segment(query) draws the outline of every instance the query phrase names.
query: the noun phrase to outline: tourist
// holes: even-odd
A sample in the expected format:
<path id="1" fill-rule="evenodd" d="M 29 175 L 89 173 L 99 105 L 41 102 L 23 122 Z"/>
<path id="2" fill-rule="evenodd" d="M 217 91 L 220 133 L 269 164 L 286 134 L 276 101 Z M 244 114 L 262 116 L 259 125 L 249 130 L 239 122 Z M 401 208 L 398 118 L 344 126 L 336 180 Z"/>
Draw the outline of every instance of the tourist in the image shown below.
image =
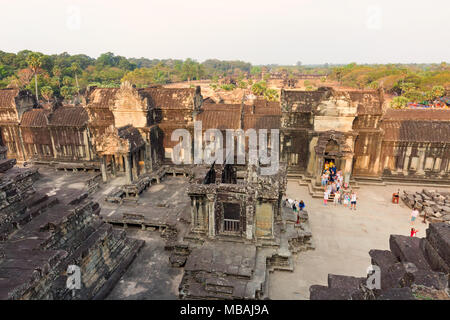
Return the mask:
<path id="1" fill-rule="evenodd" d="M 292 208 L 293 200 L 291 199 L 287 199 L 288 203 L 287 204 L 288 207 Z"/>
<path id="2" fill-rule="evenodd" d="M 327 204 L 327 200 L 328 202 L 329 195 L 328 191 L 325 191 L 324 194 L 324 204 L 326 207 Z"/>
<path id="3" fill-rule="evenodd" d="M 327 173 L 323 173 L 321 179 L 321 183 L 322 187 L 324 187 L 325 189 L 328 179 L 328 178 L 326 174 Z"/>
<path id="4" fill-rule="evenodd" d="M 349 203 L 350 198 L 348 193 L 345 193 L 344 196 L 344 205 L 346 208 Z"/>
<path id="5" fill-rule="evenodd" d="M 413 237 L 414 237 L 419 230 L 416 229 L 412 227 L 411 230 L 410 236 Z"/>
<path id="6" fill-rule="evenodd" d="M 304 201 L 302 199 L 299 204 L 299 210 L 302 211 L 303 211 L 303 210 L 305 207 Z"/>
<path id="7" fill-rule="evenodd" d="M 416 219 L 419 214 L 419 210 L 418 212 L 417 207 L 414 207 L 414 208 L 411 214 L 411 225 L 414 225 L 414 223 Z"/>
<path id="8" fill-rule="evenodd" d="M 340 202 L 339 201 L 340 196 L 338 192 L 335 192 L 334 195 L 334 200 L 333 198 L 334 206 L 338 206 L 336 205 Z"/>
<path id="9" fill-rule="evenodd" d="M 351 194 L 351 205 L 350 209 L 352 209 L 356 210 L 356 206 L 357 196 L 356 192 L 352 191 Z"/>
<path id="10" fill-rule="evenodd" d="M 295 202 L 293 202 L 292 207 L 294 214 L 297 212 L 297 207 Z"/>

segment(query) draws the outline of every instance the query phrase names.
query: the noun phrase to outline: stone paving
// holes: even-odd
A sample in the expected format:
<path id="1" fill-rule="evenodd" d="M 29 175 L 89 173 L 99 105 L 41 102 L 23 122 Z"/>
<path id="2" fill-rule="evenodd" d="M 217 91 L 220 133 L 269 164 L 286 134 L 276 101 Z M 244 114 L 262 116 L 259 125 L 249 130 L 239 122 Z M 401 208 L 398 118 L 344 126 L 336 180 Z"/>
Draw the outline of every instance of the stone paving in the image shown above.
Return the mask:
<path id="1" fill-rule="evenodd" d="M 394 185 L 382 186 L 362 185 L 358 191 L 357 211 L 352 211 L 342 206 L 334 207 L 333 203 L 324 207 L 322 199 L 312 199 L 306 187 L 300 186 L 296 180 L 288 180 L 287 197 L 298 200 L 304 200 L 309 214 L 309 221 L 315 250 L 304 252 L 294 256 L 295 268 L 293 272 L 277 272 L 270 276 L 270 299 L 309 299 L 309 286 L 316 284 L 326 285 L 328 273 L 360 277 L 365 277 L 367 268 L 370 264 L 370 257 L 368 253 L 371 249 L 389 249 L 389 239 L 391 234 L 409 235 L 410 229 L 410 216 L 411 210 L 402 203 L 396 205 L 391 202 L 392 194 L 398 190 L 421 191 L 424 186 L 406 186 Z M 428 224 L 423 224 L 420 219 L 415 221 L 415 226 L 419 231 L 416 237 L 424 237 Z"/>
<path id="2" fill-rule="evenodd" d="M 182 269 L 169 266 L 169 257 L 170 253 L 164 249 L 165 241 L 161 238 L 159 233 L 138 230 L 128 228 L 126 234 L 130 237 L 145 241 L 145 245 L 131 265 L 108 296 L 107 299 L 112 300 L 118 299 L 123 300 L 170 300 L 178 298 L 178 288 L 182 275 Z"/>

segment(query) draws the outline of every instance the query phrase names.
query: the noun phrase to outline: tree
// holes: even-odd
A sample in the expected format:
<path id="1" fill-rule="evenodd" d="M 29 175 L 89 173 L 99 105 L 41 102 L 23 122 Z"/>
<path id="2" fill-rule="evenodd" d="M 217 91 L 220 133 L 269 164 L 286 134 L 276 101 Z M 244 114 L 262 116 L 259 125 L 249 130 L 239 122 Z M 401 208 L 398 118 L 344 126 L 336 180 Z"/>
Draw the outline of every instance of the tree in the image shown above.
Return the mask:
<path id="1" fill-rule="evenodd" d="M 44 98 L 49 102 L 50 100 L 53 96 L 53 89 L 49 86 L 45 86 L 41 88 L 41 93 Z"/>
<path id="2" fill-rule="evenodd" d="M 71 69 L 75 77 L 76 84 L 77 88 L 77 92 L 79 95 L 79 86 L 78 79 L 77 75 L 79 71 L 80 73 L 80 67 L 78 63 L 74 62 L 73 64 L 72 62 Z"/>
<path id="3" fill-rule="evenodd" d="M 72 87 L 64 86 L 60 89 L 61 96 L 62 96 L 67 100 L 71 98 L 72 98 L 73 90 L 73 88 Z"/>
<path id="4" fill-rule="evenodd" d="M 62 74 L 61 70 L 58 66 L 54 66 L 52 70 L 53 75 L 57 78 L 58 82 L 58 87 L 60 87 L 60 78 Z"/>
<path id="5" fill-rule="evenodd" d="M 266 90 L 267 88 L 266 82 L 262 81 L 261 81 L 252 85 L 251 89 L 253 94 L 257 96 L 262 96 Z"/>
<path id="6" fill-rule="evenodd" d="M 182 66 L 182 73 L 184 78 L 186 78 L 189 83 L 194 76 L 195 78 L 195 76 L 197 72 L 197 62 L 189 58 L 185 60 Z"/>
<path id="7" fill-rule="evenodd" d="M 390 103 L 391 107 L 395 109 L 400 109 L 405 107 L 409 101 L 408 98 L 401 96 L 396 96 L 398 97 L 394 97 Z"/>
<path id="8" fill-rule="evenodd" d="M 35 80 L 35 87 L 36 99 L 39 100 L 38 96 L 38 92 L 37 75 L 42 65 L 42 59 L 43 55 L 39 53 L 35 52 L 31 52 L 28 56 L 26 60 L 30 69 L 32 70 Z"/>
<path id="9" fill-rule="evenodd" d="M 444 96 L 445 92 L 445 88 L 442 86 L 434 86 L 431 91 L 433 98 L 434 99 L 439 98 L 443 96 Z"/>

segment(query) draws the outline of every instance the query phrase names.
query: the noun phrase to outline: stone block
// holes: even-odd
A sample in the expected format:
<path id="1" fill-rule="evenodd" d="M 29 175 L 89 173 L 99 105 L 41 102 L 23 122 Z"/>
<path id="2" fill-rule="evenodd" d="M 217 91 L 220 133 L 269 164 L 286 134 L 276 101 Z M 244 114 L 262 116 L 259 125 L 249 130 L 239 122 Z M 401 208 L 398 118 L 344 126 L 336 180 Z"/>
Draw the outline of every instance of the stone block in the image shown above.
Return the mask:
<path id="1" fill-rule="evenodd" d="M 415 300 L 415 298 L 410 288 L 393 288 L 381 292 L 377 299 L 380 300 Z"/>
<path id="2" fill-rule="evenodd" d="M 400 235 L 391 235 L 389 240 L 390 248 L 391 252 L 396 256 L 396 258 L 403 262 L 409 262 L 414 264 L 418 269 L 422 269 L 431 270 L 420 248 L 420 238 L 404 236 Z"/>

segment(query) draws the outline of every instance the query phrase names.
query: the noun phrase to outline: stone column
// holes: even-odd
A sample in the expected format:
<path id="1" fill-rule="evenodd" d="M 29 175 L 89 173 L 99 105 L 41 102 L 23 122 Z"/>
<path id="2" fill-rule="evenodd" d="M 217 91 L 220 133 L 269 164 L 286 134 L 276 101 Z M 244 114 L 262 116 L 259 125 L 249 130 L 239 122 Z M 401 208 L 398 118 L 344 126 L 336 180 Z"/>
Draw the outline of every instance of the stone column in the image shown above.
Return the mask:
<path id="1" fill-rule="evenodd" d="M 131 154 L 128 154 L 124 156 L 125 160 L 126 183 L 129 184 L 131 184 L 133 180 L 131 165 Z"/>
<path id="2" fill-rule="evenodd" d="M 382 143 L 382 139 L 380 135 L 377 143 L 376 156 L 374 164 L 374 168 L 373 173 L 377 175 L 381 174 L 380 173 L 380 167 L 381 155 Z"/>
<path id="3" fill-rule="evenodd" d="M 139 156 L 139 150 L 135 152 L 134 153 L 134 161 L 135 169 L 136 179 L 138 179 L 140 173 Z"/>
<path id="4" fill-rule="evenodd" d="M 111 158 L 111 168 L 112 174 L 115 178 L 116 176 L 117 170 L 116 168 L 115 155 L 112 155 Z"/>
<path id="5" fill-rule="evenodd" d="M 107 182 L 107 172 L 106 161 L 106 157 L 104 154 L 101 158 L 101 168 L 102 178 L 104 182 Z"/>
<path id="6" fill-rule="evenodd" d="M 404 175 L 407 175 L 408 173 L 409 166 L 409 162 L 411 154 L 412 148 L 409 146 L 406 151 L 404 160 L 403 165 L 402 172 L 403 170 Z"/>
<path id="7" fill-rule="evenodd" d="M 316 174 L 314 178 L 316 183 L 316 185 L 320 185 L 321 182 L 322 170 L 324 163 L 324 158 L 316 155 L 316 166 L 315 171 L 316 169 Z"/>
<path id="8" fill-rule="evenodd" d="M 419 148 L 419 158 L 417 170 L 417 175 L 424 175 L 425 173 L 424 169 L 425 155 L 425 148 Z"/>
<path id="9" fill-rule="evenodd" d="M 207 199 L 208 203 L 207 205 L 208 211 L 208 220 L 209 224 L 208 229 L 208 235 L 210 238 L 214 238 L 216 233 L 215 230 L 215 221 L 214 202 L 214 195 L 207 195 Z"/>
<path id="10" fill-rule="evenodd" d="M 345 183 L 349 183 L 352 172 L 353 157 L 351 156 L 345 158 L 344 176 L 344 181 Z"/>

